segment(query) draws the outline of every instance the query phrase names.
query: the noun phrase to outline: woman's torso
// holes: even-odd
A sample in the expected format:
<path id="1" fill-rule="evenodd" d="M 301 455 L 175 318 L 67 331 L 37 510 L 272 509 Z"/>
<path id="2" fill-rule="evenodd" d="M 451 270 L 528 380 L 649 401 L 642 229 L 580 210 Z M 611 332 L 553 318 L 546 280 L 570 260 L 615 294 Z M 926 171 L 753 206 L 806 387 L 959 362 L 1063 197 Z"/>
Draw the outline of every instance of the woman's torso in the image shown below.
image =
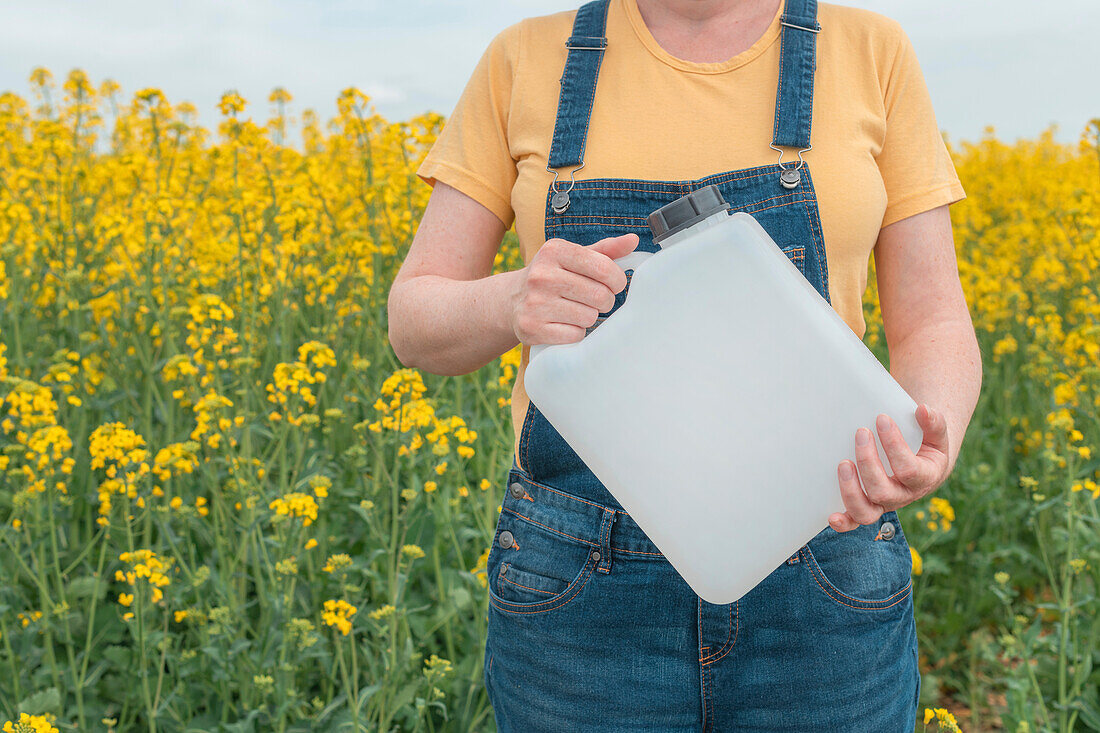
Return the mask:
<path id="1" fill-rule="evenodd" d="M 658 46 L 642 20 L 634 0 L 611 0 L 606 25 L 608 48 L 601 64 L 584 153 L 584 167 L 575 178 L 633 178 L 653 180 L 691 180 L 717 173 L 776 163 L 779 155 L 769 147 L 773 132 L 783 4 L 762 37 L 745 51 L 725 62 L 693 63 L 674 58 Z M 895 22 L 873 12 L 827 4 L 818 6 L 818 21 L 830 31 L 818 34 L 812 120 L 812 150 L 803 155 L 812 169 L 828 260 L 828 291 L 833 306 L 858 336 L 864 333 L 861 296 L 866 287 L 868 260 L 882 222 L 888 199 L 876 159 L 885 137 L 885 114 L 880 76 L 873 59 L 889 54 Z M 545 170 L 567 48 L 576 10 L 528 19 L 519 24 L 513 87 L 506 132 L 518 174 L 510 197 L 524 262 L 528 263 L 548 236 L 545 227 L 546 192 L 551 175 Z M 516 443 L 530 402 L 522 384 L 530 349 L 524 346 L 511 404 Z M 783 163 L 797 160 L 788 152 Z M 561 177 L 568 185 L 567 169 Z"/>

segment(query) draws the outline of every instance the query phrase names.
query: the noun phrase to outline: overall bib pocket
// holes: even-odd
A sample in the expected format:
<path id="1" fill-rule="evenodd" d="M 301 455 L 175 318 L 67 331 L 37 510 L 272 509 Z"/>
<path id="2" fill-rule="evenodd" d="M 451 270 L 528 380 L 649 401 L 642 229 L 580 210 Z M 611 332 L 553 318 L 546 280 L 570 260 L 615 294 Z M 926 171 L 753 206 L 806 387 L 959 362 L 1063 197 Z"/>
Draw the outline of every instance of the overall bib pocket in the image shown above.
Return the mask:
<path id="1" fill-rule="evenodd" d="M 507 614 L 542 614 L 564 607 L 583 593 L 592 577 L 598 561 L 593 555 L 595 547 L 579 537 L 569 537 L 567 531 L 548 528 L 525 518 L 509 507 L 506 502 L 501 511 L 487 561 L 487 575 L 490 604 L 497 610 Z"/>
<path id="2" fill-rule="evenodd" d="M 838 532 L 829 525 L 800 549 L 805 570 L 821 593 L 840 606 L 861 611 L 883 610 L 902 604 L 912 592 L 912 556 L 896 511 L 886 512 L 876 521 L 845 532 Z"/>
<path id="3" fill-rule="evenodd" d="M 805 250 L 805 246 L 795 246 L 783 250 L 786 255 L 798 269 L 804 273 Z"/>

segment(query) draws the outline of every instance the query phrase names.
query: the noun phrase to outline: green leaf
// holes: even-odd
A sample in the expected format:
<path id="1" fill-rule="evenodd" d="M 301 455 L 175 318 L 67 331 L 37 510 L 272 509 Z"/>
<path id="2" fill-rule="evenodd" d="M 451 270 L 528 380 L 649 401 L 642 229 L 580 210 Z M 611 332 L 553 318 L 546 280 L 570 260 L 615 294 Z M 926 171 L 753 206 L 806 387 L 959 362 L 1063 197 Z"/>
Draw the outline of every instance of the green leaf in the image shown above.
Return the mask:
<path id="1" fill-rule="evenodd" d="M 31 715 L 42 715 L 49 712 L 60 717 L 61 699 L 57 688 L 52 687 L 29 696 L 21 701 L 18 706 L 19 712 Z"/>
<path id="2" fill-rule="evenodd" d="M 91 598 L 102 599 L 107 586 L 102 580 L 89 576 L 77 578 L 69 582 L 67 589 L 68 598 L 71 600 L 90 599 Z"/>
<path id="3" fill-rule="evenodd" d="M 125 670 L 129 668 L 132 658 L 132 652 L 129 647 L 113 645 L 106 648 L 102 655 L 116 667 Z"/>

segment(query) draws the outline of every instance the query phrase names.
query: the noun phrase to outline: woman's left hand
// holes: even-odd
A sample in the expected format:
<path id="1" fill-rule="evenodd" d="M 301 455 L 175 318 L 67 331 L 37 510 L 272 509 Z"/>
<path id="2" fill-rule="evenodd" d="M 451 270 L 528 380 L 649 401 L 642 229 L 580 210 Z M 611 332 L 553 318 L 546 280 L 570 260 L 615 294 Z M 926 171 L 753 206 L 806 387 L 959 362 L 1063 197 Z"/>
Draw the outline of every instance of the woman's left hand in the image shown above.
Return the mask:
<path id="1" fill-rule="evenodd" d="M 925 405 L 919 405 L 915 414 L 923 433 L 923 442 L 916 454 L 911 451 L 895 422 L 888 415 L 879 415 L 876 422 L 878 435 L 889 461 L 893 476 L 888 476 L 880 460 L 874 437 L 866 427 L 857 430 L 855 442 L 856 463 L 847 460 L 838 465 L 838 475 L 841 493 L 847 512 L 830 514 L 829 523 L 837 532 L 848 531 L 877 520 L 884 512 L 894 510 L 918 500 L 935 490 L 946 478 L 950 470 L 947 425 L 944 415 Z"/>

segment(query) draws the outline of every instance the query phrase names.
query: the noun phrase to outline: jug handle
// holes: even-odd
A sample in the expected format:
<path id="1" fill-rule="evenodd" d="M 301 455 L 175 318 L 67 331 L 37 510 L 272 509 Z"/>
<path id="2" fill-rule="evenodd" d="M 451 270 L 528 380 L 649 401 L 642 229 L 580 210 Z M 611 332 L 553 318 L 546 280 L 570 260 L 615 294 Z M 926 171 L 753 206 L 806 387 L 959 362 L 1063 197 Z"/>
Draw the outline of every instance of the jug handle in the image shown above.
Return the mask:
<path id="1" fill-rule="evenodd" d="M 657 252 L 640 251 L 636 250 L 622 257 L 613 260 L 624 272 L 631 269 L 636 269 Z M 568 346 L 572 344 L 535 344 L 530 347 L 530 352 L 529 363 L 533 360 L 548 347 L 555 347 Z"/>

